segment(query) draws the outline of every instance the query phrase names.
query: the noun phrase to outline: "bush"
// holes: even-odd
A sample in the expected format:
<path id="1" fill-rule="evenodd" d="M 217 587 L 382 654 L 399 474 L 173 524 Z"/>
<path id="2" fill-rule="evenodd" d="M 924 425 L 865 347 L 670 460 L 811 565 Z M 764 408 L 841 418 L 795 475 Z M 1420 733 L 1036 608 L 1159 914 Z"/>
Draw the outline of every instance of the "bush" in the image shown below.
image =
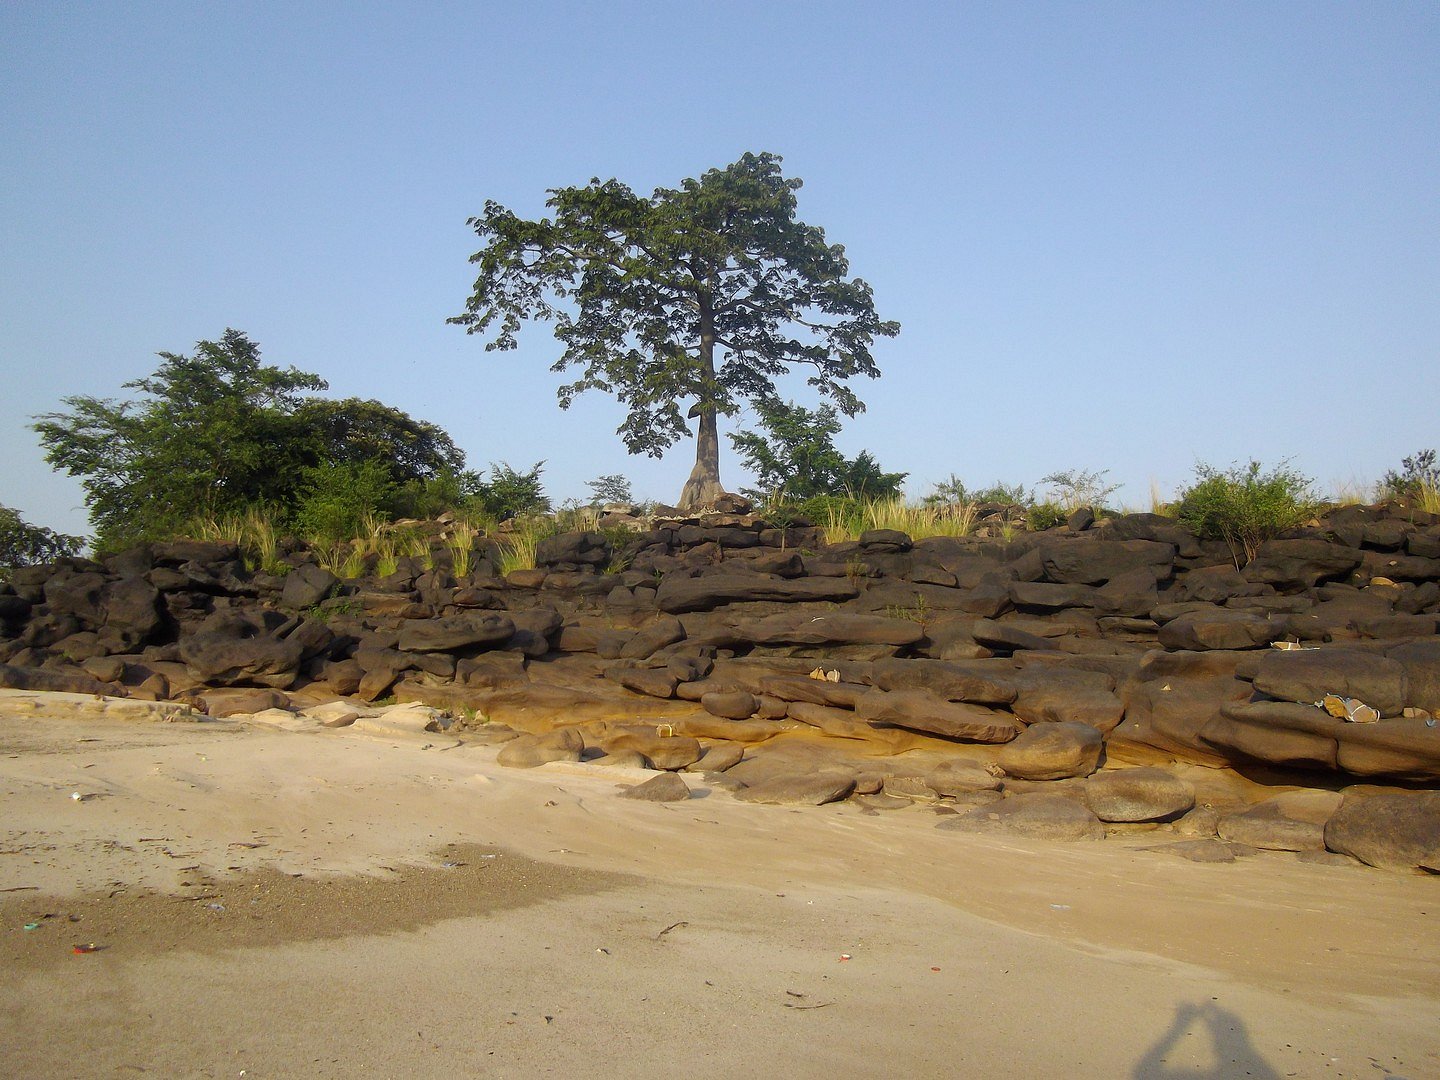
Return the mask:
<path id="1" fill-rule="evenodd" d="M 1066 515 L 1078 509 L 1089 508 L 1098 514 L 1107 509 L 1106 500 L 1123 485 L 1105 485 L 1103 481 L 1109 470 L 1098 471 L 1070 470 L 1052 473 L 1042 478 L 1040 483 L 1050 485 L 1050 501 L 1058 503 Z"/>
<path id="2" fill-rule="evenodd" d="M 530 515 L 550 513 L 551 502 L 544 492 L 540 477 L 545 461 L 539 461 L 527 472 L 519 472 L 505 462 L 491 465 L 491 480 L 479 483 L 476 497 L 486 513 L 498 521 Z"/>
<path id="3" fill-rule="evenodd" d="M 1010 485 L 997 481 L 988 487 L 972 490 L 953 472 L 946 480 L 935 483 L 931 492 L 923 498 L 924 505 L 962 504 L 969 503 L 994 503 L 1007 505 L 1030 506 L 1034 497 L 1023 484 Z"/>
<path id="4" fill-rule="evenodd" d="M 1246 466 L 1235 465 L 1223 472 L 1205 463 L 1196 464 L 1196 484 L 1181 491 L 1175 516 L 1201 538 L 1225 540 L 1238 568 L 1254 559 L 1262 542 L 1299 525 L 1314 515 L 1317 500 L 1311 488 L 1312 481 L 1282 462 L 1267 472 L 1262 472 L 1260 462 L 1251 460 Z"/>
<path id="5" fill-rule="evenodd" d="M 1440 485 L 1440 468 L 1437 464 L 1437 455 L 1435 449 L 1426 449 L 1403 459 L 1401 472 L 1387 471 L 1380 484 L 1382 497 L 1389 499 L 1423 499 L 1428 491 L 1433 493 Z"/>
<path id="6" fill-rule="evenodd" d="M 300 501 L 295 516 L 296 529 L 314 544 L 327 545 L 354 538 L 367 531 L 376 518 L 383 516 L 382 509 L 393 495 L 395 486 L 385 464 L 377 460 L 354 463 L 320 465 L 307 471 Z"/>
<path id="7" fill-rule="evenodd" d="M 1068 515 L 1064 507 L 1057 503 L 1047 501 L 1031 505 L 1026 512 L 1026 525 L 1028 530 L 1037 532 L 1046 530 L 1063 524 L 1068 520 Z"/>

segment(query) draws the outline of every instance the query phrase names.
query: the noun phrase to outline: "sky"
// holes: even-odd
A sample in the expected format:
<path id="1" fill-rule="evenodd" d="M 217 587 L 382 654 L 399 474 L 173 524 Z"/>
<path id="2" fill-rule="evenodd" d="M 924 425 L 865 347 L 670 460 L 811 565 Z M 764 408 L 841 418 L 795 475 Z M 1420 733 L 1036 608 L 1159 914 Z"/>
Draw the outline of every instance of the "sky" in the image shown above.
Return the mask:
<path id="1" fill-rule="evenodd" d="M 0 501 L 36 524 L 80 534 L 88 530 L 79 481 L 49 469 L 31 423 L 70 396 L 126 397 L 122 384 L 234 326 L 259 344 L 267 363 L 319 373 L 335 396 L 376 398 L 448 430 L 476 468 L 538 463 L 552 498 L 588 497 L 587 480 L 624 473 L 639 497 L 674 502 L 693 462 L 693 440 L 678 444 L 661 460 L 628 456 L 615 430 L 624 416 L 614 400 L 591 394 L 562 412 L 549 325 L 526 326 L 516 352 L 492 353 L 445 319 L 464 310 L 479 241 L 465 224 L 490 198 L 529 218 L 543 214 L 547 190 L 615 176 L 643 194 L 763 150 L 783 156 L 786 175 L 803 179 L 798 215 L 839 245 L 901 335 L 874 348 L 882 378 L 854 386 L 868 406 L 836 440 L 850 456 L 867 448 L 918 497 L 953 474 L 970 486 L 1037 482 L 1057 470 L 1107 470 L 1119 505 L 1144 510 L 1193 479 L 1196 463 L 1289 462 L 1324 490 L 1365 488 L 1417 450 L 1440 445 L 1440 6 L 1430 3 L 718 3 L 662 2 L 83 4 L 14 0 L 0 7 L 0 377 L 8 404 L 0 420 Z M 750 483 L 722 437 L 722 477 L 732 490 Z M 813 405 L 799 376 L 781 393 Z"/>

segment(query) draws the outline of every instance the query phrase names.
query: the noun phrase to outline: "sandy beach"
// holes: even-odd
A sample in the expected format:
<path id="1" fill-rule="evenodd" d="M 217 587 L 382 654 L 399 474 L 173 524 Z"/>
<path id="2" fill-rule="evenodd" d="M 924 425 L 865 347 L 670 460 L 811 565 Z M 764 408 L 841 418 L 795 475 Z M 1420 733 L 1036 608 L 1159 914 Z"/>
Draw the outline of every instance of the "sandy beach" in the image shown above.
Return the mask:
<path id="1" fill-rule="evenodd" d="M 1174 836 L 1144 831 L 1098 843 L 1019 842 L 938 831 L 933 808 L 874 811 L 852 803 L 798 810 L 743 804 L 687 775 L 696 796 L 684 804 L 650 804 L 615 797 L 648 773 L 578 763 L 505 770 L 485 741 L 280 730 L 246 722 L 169 723 L 0 716 L 0 1071 L 12 1077 L 721 1076 L 1422 1077 L 1440 1075 L 1440 885 L 1433 879 L 1264 853 L 1223 865 L 1196 864 L 1153 849 Z"/>

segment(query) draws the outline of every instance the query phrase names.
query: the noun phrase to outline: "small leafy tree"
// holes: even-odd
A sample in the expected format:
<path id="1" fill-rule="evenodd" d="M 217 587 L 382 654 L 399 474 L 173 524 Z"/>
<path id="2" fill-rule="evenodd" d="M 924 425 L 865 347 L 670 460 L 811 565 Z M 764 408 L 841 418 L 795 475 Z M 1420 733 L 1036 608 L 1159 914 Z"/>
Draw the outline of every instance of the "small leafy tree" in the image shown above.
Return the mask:
<path id="1" fill-rule="evenodd" d="M 79 554 L 85 543 L 83 538 L 60 533 L 26 522 L 18 511 L 0 504 L 0 580 L 7 579 L 11 571 L 19 567 L 47 563 L 59 558 Z"/>
<path id="2" fill-rule="evenodd" d="M 867 450 L 850 461 L 832 443 L 841 426 L 836 408 L 825 402 L 813 410 L 772 397 L 755 402 L 756 417 L 765 432 L 741 431 L 730 435 L 733 445 L 760 486 L 743 491 L 757 501 L 800 502 L 818 495 L 848 495 L 887 498 L 897 495 L 907 473 L 885 473 Z"/>
<path id="3" fill-rule="evenodd" d="M 846 381 L 879 374 L 870 352 L 874 337 L 898 334 L 898 324 L 878 319 L 867 283 L 851 278 L 842 247 L 827 243 L 823 231 L 796 219 L 796 193 L 802 181 L 783 177 L 776 154 L 744 154 L 738 162 L 644 198 L 615 179 L 549 191 L 553 217 L 526 221 L 492 200 L 469 224 L 485 244 L 470 260 L 480 269 L 464 313 L 449 320 L 472 334 L 491 334 L 485 349 L 513 349 L 522 321 L 550 321 L 563 350 L 552 371 L 576 370 L 579 377 L 558 390 L 562 408 L 587 389 L 613 393 L 629 410 L 619 430 L 629 452 L 658 456 L 689 432 L 685 402 L 697 424 L 696 463 L 679 499 L 682 510 L 704 505 L 721 494 L 717 416 L 732 415 L 746 402 L 775 396 L 774 378 L 794 367 L 806 369 L 808 382 L 848 416 L 864 408 Z"/>
<path id="4" fill-rule="evenodd" d="M 1110 470 L 1093 471 L 1076 469 L 1055 472 L 1041 478 L 1040 483 L 1050 485 L 1049 498 L 1060 506 L 1067 515 L 1080 508 L 1089 508 L 1097 511 L 1105 509 L 1108 498 L 1123 485 L 1118 484 L 1104 485 L 1104 479 Z"/>
<path id="5" fill-rule="evenodd" d="M 1023 484 L 1010 485 L 997 481 L 988 487 L 972 490 L 955 474 L 951 473 L 947 479 L 934 484 L 930 493 L 922 501 L 929 506 L 977 503 L 997 503 L 1010 505 L 1027 506 L 1033 501 L 1033 497 Z"/>
<path id="6" fill-rule="evenodd" d="M 591 489 L 591 505 L 601 506 L 609 504 L 631 504 L 635 503 L 631 482 L 622 474 L 608 474 L 587 482 L 586 486 Z"/>
<path id="7" fill-rule="evenodd" d="M 1245 466 L 1235 465 L 1223 472 L 1203 462 L 1196 465 L 1196 483 L 1181 491 L 1175 516 L 1200 537 L 1225 540 L 1238 568 L 1253 561 L 1261 544 L 1288 529 L 1296 527 L 1313 516 L 1317 502 L 1309 479 L 1283 462 L 1264 472 L 1260 463 L 1253 460 Z"/>
<path id="8" fill-rule="evenodd" d="M 544 492 L 540 477 L 545 461 L 540 461 L 525 472 L 519 472 L 505 462 L 497 464 L 492 463 L 490 480 L 479 483 L 477 497 L 483 509 L 497 520 L 551 512 L 551 502 Z"/>
<path id="9" fill-rule="evenodd" d="M 1433 492 L 1440 488 L 1440 467 L 1435 449 L 1426 449 L 1402 459 L 1402 471 L 1388 470 L 1379 485 L 1384 498 L 1422 498 L 1427 490 Z"/>

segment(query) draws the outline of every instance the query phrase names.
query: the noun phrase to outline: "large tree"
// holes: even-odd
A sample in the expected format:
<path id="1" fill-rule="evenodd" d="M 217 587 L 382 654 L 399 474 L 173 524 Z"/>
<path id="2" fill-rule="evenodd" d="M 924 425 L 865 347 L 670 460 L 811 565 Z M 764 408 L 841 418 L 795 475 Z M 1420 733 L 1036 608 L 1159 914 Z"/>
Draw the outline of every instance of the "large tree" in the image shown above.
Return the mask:
<path id="1" fill-rule="evenodd" d="M 707 504 L 721 493 L 717 415 L 734 415 L 745 403 L 775 397 L 774 379 L 793 367 L 806 370 L 808 382 L 849 416 L 864 406 L 845 382 L 856 375 L 879 376 L 870 351 L 875 337 L 898 334 L 898 324 L 877 318 L 869 285 L 849 273 L 842 246 L 827 243 L 822 229 L 797 220 L 795 193 L 803 182 L 783 177 L 776 154 L 745 154 L 738 162 L 644 198 L 615 179 L 549 191 L 553 217 L 526 221 L 492 200 L 469 224 L 485 244 L 470 259 L 480 270 L 464 313 L 449 320 L 473 334 L 489 335 L 486 349 L 513 349 L 523 320 L 549 320 L 564 351 L 551 369 L 579 374 L 558 391 L 562 408 L 587 388 L 613 393 L 629 410 L 619 430 L 629 451 L 658 456 L 689 432 L 686 416 L 697 418 L 695 466 L 679 500 L 683 509 Z"/>
<path id="2" fill-rule="evenodd" d="M 464 469 L 464 456 L 443 430 L 378 402 L 355 399 L 332 401 L 307 395 L 328 387 L 317 374 L 262 364 L 259 347 L 233 328 L 218 341 L 198 341 L 194 356 L 161 352 L 161 366 L 150 376 L 123 385 L 142 396 L 123 402 L 83 395 L 64 398 L 68 411 L 39 416 L 35 425 L 50 464 L 82 479 L 98 548 L 107 551 L 136 541 L 173 536 L 197 517 L 223 515 L 261 504 L 290 511 L 317 469 L 377 463 L 395 486 Z"/>

